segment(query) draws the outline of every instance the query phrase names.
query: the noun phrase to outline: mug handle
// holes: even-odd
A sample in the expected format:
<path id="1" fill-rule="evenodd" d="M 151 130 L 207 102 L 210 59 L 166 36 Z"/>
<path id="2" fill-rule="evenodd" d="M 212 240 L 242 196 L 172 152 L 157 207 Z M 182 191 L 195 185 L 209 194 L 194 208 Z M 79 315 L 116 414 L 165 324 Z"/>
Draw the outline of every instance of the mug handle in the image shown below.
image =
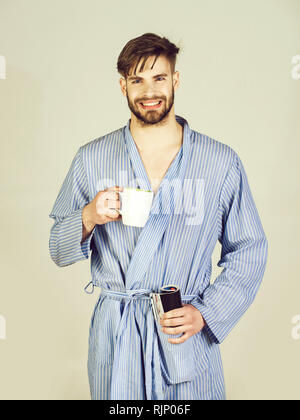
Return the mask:
<path id="1" fill-rule="evenodd" d="M 121 203 L 121 208 L 122 206 L 122 195 L 125 193 L 122 191 L 123 192 L 117 191 L 117 194 L 119 194 L 120 201 Z M 116 209 L 117 212 L 118 210 L 119 214 L 123 215 L 122 214 L 122 208 L 120 209 Z"/>

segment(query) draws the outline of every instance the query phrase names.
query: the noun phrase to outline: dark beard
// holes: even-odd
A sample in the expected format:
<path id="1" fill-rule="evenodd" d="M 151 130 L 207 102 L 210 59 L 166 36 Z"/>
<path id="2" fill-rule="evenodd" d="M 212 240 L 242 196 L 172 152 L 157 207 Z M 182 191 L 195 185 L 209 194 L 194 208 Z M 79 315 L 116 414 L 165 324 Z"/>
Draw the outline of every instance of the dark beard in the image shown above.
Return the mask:
<path id="1" fill-rule="evenodd" d="M 165 97 L 163 98 L 164 100 L 162 106 L 166 106 L 163 112 L 158 112 L 154 110 L 152 110 L 148 111 L 145 115 L 143 115 L 138 111 L 137 106 L 135 106 L 129 99 L 127 94 L 126 96 L 128 105 L 131 111 L 141 123 L 141 125 L 146 125 L 144 126 L 158 124 L 164 120 L 166 118 L 170 111 L 174 103 L 174 89 L 172 86 L 172 93 L 168 106 L 164 105 L 166 102 Z"/>

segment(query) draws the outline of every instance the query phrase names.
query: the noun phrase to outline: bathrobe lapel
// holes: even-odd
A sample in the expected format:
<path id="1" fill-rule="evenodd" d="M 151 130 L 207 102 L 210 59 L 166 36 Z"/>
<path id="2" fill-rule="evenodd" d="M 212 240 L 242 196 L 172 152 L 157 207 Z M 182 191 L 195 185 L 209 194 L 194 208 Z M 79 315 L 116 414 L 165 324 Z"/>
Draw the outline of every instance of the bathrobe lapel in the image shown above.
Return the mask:
<path id="1" fill-rule="evenodd" d="M 150 214 L 146 224 L 142 229 L 139 237 L 126 273 L 126 289 L 136 288 L 140 287 L 143 279 L 148 269 L 152 259 L 161 241 L 167 227 L 171 221 L 175 208 L 174 200 L 170 200 L 167 207 L 163 207 L 163 202 L 166 198 L 163 193 L 164 185 L 178 176 L 183 186 L 185 175 L 189 160 L 189 156 L 191 144 L 191 132 L 186 120 L 176 115 L 176 120 L 184 126 L 182 147 L 174 159 L 163 179 L 155 196 L 154 197 Z M 129 128 L 130 124 L 130 119 L 124 129 L 124 138 L 133 171 L 137 180 L 137 184 L 140 188 L 152 190 L 151 185 L 139 153 Z M 167 208 L 167 212 L 163 210 Z"/>

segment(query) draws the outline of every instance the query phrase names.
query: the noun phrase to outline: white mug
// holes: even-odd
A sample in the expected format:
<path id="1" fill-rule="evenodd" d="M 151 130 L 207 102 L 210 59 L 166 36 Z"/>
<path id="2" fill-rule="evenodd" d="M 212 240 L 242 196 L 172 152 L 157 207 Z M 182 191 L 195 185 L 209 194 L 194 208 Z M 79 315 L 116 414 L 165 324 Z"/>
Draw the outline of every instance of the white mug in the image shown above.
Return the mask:
<path id="1" fill-rule="evenodd" d="M 131 226 L 142 227 L 146 224 L 151 209 L 153 198 L 154 193 L 148 189 L 148 191 L 140 189 L 133 188 L 129 188 L 125 187 L 122 192 L 116 192 L 119 194 L 121 203 L 121 209 L 117 209 L 122 216 L 122 220 L 123 224 Z"/>

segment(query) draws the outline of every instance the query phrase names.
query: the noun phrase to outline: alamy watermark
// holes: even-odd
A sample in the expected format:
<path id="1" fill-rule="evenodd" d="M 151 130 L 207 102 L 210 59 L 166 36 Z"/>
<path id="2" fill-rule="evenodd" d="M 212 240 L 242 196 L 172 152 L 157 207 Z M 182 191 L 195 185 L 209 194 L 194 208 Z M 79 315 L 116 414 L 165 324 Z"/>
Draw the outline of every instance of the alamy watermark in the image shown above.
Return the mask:
<path id="1" fill-rule="evenodd" d="M 0 340 L 6 340 L 6 320 L 4 316 L 0 315 Z"/>
<path id="2" fill-rule="evenodd" d="M 4 56 L 2 55 L 0 55 L 0 79 L 6 79 L 6 60 Z"/>
<path id="3" fill-rule="evenodd" d="M 300 338 L 300 315 L 294 315 L 291 321 L 294 326 L 293 327 L 291 331 L 291 335 L 292 339 L 297 340 L 299 340 Z"/>
<path id="4" fill-rule="evenodd" d="M 162 182 L 156 196 L 154 198 L 150 214 L 168 214 L 172 213 L 176 215 L 180 215 L 184 214 L 186 217 L 184 222 L 188 225 L 201 225 L 204 219 L 205 207 L 205 179 L 186 179 L 182 182 L 180 178 L 174 178 L 170 180 L 166 177 Z M 119 171 L 118 183 L 117 185 L 115 180 L 107 178 L 98 180 L 96 187 L 97 191 L 103 191 L 107 188 L 118 185 L 124 188 L 134 188 L 148 190 L 147 184 L 145 179 L 140 179 L 136 178 L 129 180 L 128 171 Z"/>
<path id="5" fill-rule="evenodd" d="M 291 63 L 293 66 L 291 71 L 291 75 L 294 80 L 299 80 L 300 78 L 300 55 L 296 55 L 292 57 Z"/>

